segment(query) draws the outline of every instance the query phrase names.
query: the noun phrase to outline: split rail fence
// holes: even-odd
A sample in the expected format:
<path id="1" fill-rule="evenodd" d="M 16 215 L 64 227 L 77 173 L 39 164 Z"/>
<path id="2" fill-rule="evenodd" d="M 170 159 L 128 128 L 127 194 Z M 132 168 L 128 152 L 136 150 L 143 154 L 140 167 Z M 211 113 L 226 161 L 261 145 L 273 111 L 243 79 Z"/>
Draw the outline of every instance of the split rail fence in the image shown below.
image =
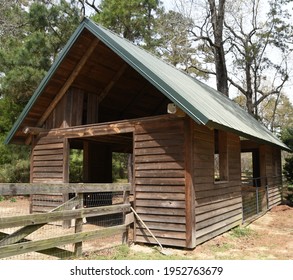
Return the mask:
<path id="1" fill-rule="evenodd" d="M 95 242 L 91 244 L 92 249 L 98 250 L 100 246 L 100 240 L 103 238 L 107 239 L 107 243 L 114 244 L 112 236 L 120 236 L 120 243 L 127 242 L 130 225 L 133 221 L 129 200 L 130 184 L 70 184 L 0 184 L 0 259 L 9 259 L 21 254 L 24 259 L 30 258 L 37 259 L 40 254 L 49 258 L 77 258 L 81 256 L 83 252 L 83 245 L 86 241 Z M 31 212 L 32 199 L 35 206 L 38 198 L 41 206 L 45 208 L 50 205 L 51 209 L 48 213 L 43 211 L 39 208 L 39 213 Z M 61 204 L 59 202 L 61 197 L 70 197 L 67 201 Z M 21 208 L 25 208 L 25 214 L 19 212 Z M 20 206 L 22 201 L 25 206 Z M 36 234 L 41 231 L 41 234 Z"/>

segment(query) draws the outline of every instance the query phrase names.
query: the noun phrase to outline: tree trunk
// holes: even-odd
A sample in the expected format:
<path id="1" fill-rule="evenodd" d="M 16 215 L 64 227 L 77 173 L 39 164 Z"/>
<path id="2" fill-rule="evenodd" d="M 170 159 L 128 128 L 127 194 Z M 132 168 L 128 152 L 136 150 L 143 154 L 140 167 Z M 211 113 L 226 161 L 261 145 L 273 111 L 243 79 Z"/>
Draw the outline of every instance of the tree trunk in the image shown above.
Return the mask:
<path id="1" fill-rule="evenodd" d="M 257 115 L 255 114 L 253 96 L 252 79 L 250 70 L 251 68 L 251 62 L 249 61 L 250 59 L 248 54 L 247 56 L 247 60 L 245 64 L 246 80 L 246 87 L 247 87 L 245 95 L 246 97 L 247 102 L 246 102 L 248 113 L 250 114 L 257 119 Z"/>
<path id="2" fill-rule="evenodd" d="M 223 32 L 225 12 L 225 0 L 219 0 L 218 9 L 216 6 L 215 0 L 208 0 L 211 14 L 211 18 L 214 36 L 214 44 L 213 49 L 215 60 L 216 78 L 217 86 L 217 90 L 221 92 L 227 96 L 229 95 L 228 88 L 228 78 L 225 57 L 225 53 L 223 45 Z"/>

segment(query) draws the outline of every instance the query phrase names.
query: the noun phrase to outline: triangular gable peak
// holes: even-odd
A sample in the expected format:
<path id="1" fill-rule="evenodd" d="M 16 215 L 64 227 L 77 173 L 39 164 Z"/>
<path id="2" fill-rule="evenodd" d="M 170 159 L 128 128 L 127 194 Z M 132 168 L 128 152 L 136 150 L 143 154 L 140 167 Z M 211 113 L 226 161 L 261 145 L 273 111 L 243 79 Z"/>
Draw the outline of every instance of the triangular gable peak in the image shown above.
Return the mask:
<path id="1" fill-rule="evenodd" d="M 46 120 L 53 119 L 52 112 L 63 99 L 70 88 L 75 88 L 86 93 L 87 97 L 80 100 L 81 116 L 73 125 L 120 120 L 164 114 L 167 112 L 167 105 L 171 102 L 188 114 L 192 119 L 211 128 L 218 128 L 232 132 L 243 137 L 276 145 L 284 149 L 289 149 L 269 131 L 235 103 L 220 93 L 182 72 L 128 41 L 86 19 L 85 19 L 74 33 L 25 108 L 6 139 L 6 143 L 24 143 L 27 137 L 22 130 L 26 127 L 44 127 Z M 87 104 L 96 102 L 97 106 L 93 112 L 84 112 Z"/>

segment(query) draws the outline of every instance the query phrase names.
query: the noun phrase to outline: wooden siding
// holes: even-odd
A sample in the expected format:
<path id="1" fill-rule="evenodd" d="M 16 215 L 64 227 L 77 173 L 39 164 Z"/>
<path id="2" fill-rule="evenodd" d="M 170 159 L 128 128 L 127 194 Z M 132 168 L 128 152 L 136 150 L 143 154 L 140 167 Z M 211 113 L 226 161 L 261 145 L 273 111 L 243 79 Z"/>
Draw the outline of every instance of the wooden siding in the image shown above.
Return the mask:
<path id="1" fill-rule="evenodd" d="M 48 118 L 45 122 L 44 126 L 46 129 L 59 128 L 64 128 L 95 123 L 98 123 L 98 97 L 96 94 L 86 93 L 82 90 L 75 88 L 70 88 L 64 95 L 60 101 L 52 111 Z"/>
<path id="2" fill-rule="evenodd" d="M 135 208 L 138 214 L 156 237 L 163 245 L 186 247 L 186 213 L 185 190 L 185 170 L 184 147 L 184 119 L 170 120 L 153 123 L 143 123 L 135 126 L 134 145 L 134 155 L 135 160 L 134 165 L 135 191 Z M 141 223 L 137 222 L 135 228 L 135 242 L 156 243 Z"/>
<path id="3" fill-rule="evenodd" d="M 64 154 L 67 153 L 66 144 L 67 146 L 67 140 L 63 138 L 59 138 L 43 137 L 44 138 L 36 139 L 34 142 L 31 158 L 31 183 L 60 183 L 67 182 L 68 172 L 65 167 L 68 156 Z M 59 194 L 53 194 L 51 195 L 35 195 L 31 196 L 31 212 L 46 212 L 59 205 L 64 202 L 64 197 Z"/>
<path id="4" fill-rule="evenodd" d="M 264 169 L 265 174 L 264 174 L 267 179 L 268 191 L 268 205 L 269 209 L 281 203 L 282 201 L 282 180 L 281 175 L 282 177 L 281 164 L 281 153 L 280 149 L 270 146 L 266 145 L 262 145 L 260 148 L 260 153 L 261 159 L 262 169 Z"/>
<path id="5" fill-rule="evenodd" d="M 194 124 L 193 143 L 194 148 L 193 159 L 193 182 L 195 190 L 195 204 L 196 226 L 196 244 L 199 244 L 216 236 L 242 223 L 242 208 L 240 175 L 241 171 L 240 164 L 240 141 L 238 136 L 228 133 L 227 136 L 228 162 L 228 180 L 224 182 L 214 182 L 214 132 L 206 127 L 200 125 Z"/>
<path id="6" fill-rule="evenodd" d="M 80 125 L 82 124 L 83 113 L 84 91 L 74 88 L 70 88 L 62 98 L 60 101 L 52 111 L 48 118 L 45 122 L 44 127 L 48 129 L 57 128 L 62 128 Z"/>

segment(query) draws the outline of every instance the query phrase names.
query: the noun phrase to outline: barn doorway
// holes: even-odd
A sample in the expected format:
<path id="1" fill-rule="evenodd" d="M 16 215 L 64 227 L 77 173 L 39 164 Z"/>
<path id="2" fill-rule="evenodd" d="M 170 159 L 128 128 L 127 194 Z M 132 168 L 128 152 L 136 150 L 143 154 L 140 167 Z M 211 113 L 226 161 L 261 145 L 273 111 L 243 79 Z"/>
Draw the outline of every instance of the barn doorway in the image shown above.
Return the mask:
<path id="1" fill-rule="evenodd" d="M 76 183 L 127 183 L 132 181 L 132 171 L 133 165 L 132 161 L 133 157 L 133 137 L 132 133 L 126 133 L 124 134 L 112 135 L 100 137 L 91 137 L 84 139 L 70 139 L 69 143 L 70 147 L 69 166 L 69 182 Z"/>
<path id="2" fill-rule="evenodd" d="M 242 194 L 243 222 L 247 222 L 253 220 L 268 209 L 267 198 L 267 192 L 265 180 L 261 176 L 261 169 L 260 152 L 258 148 L 251 149 L 246 149 L 241 152 L 241 166 Z"/>
<path id="3" fill-rule="evenodd" d="M 260 176 L 260 165 L 259 150 L 257 149 L 253 149 L 255 150 L 241 152 L 241 178 L 242 182 L 249 182 L 249 184 L 255 187 L 259 187 L 261 183 Z"/>
<path id="4" fill-rule="evenodd" d="M 133 133 L 126 133 L 124 134 L 112 135 L 76 139 L 71 139 L 69 142 L 70 147 L 69 166 L 69 182 L 74 183 L 104 183 L 108 184 L 115 183 L 127 183 L 132 181 L 132 169 Z M 86 208 L 112 205 L 120 202 L 116 199 L 121 199 L 121 194 L 117 195 L 112 192 L 100 192 L 98 193 L 85 193 L 83 203 Z M 116 214 L 90 218 L 87 218 L 87 223 L 103 226 L 111 226 L 121 224 L 122 218 L 123 218 L 122 214 Z"/>

